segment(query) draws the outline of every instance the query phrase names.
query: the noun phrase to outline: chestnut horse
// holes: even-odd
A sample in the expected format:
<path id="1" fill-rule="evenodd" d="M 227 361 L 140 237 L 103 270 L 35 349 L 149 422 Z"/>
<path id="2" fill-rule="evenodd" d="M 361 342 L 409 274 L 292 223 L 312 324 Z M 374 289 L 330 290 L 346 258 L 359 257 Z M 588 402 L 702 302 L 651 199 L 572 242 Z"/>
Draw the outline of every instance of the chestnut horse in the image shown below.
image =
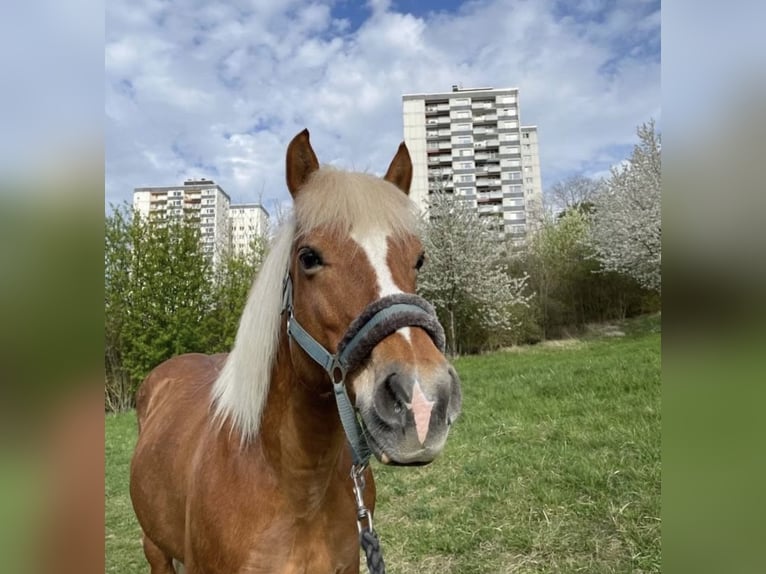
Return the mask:
<path id="1" fill-rule="evenodd" d="M 460 412 L 461 392 L 457 375 L 443 354 L 443 335 L 427 304 L 414 295 L 418 271 L 424 259 L 416 211 L 408 196 L 413 169 L 406 146 L 401 144 L 384 178 L 320 167 L 305 129 L 287 146 L 286 181 L 294 202 L 294 217 L 280 230 L 247 299 L 233 349 L 228 355 L 189 354 L 167 360 L 150 373 L 137 393 L 139 436 L 131 467 L 130 490 L 133 506 L 143 532 L 144 552 L 154 574 L 174 573 L 177 562 L 189 573 L 355 573 L 359 571 L 359 509 L 374 509 L 375 493 L 372 472 L 349 446 L 339 411 L 342 396 L 348 397 L 352 422 L 381 463 L 405 465 L 429 463 L 443 448 L 450 426 Z M 347 343 L 357 358 L 345 364 L 337 357 L 340 346 Z M 385 327 L 393 319 L 370 319 L 389 312 L 410 318 Z M 354 489 L 362 477 L 368 488 L 357 499 Z M 325 352 L 333 364 L 318 365 L 320 352 Z M 377 309 L 394 305 L 416 313 Z M 349 476 L 353 463 L 360 474 Z"/>

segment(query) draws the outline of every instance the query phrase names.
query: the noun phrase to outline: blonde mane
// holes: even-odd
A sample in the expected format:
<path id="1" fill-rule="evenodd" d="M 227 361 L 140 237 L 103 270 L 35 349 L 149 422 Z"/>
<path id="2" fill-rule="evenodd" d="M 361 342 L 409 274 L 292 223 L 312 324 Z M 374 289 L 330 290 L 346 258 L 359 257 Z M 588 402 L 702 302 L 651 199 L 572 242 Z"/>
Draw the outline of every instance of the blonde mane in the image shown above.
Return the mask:
<path id="1" fill-rule="evenodd" d="M 417 233 L 418 217 L 414 204 L 403 192 L 387 181 L 368 174 L 343 172 L 324 166 L 312 174 L 296 198 L 294 218 L 285 223 L 276 236 L 272 247 L 250 291 L 240 322 L 233 349 L 213 386 L 212 395 L 215 417 L 222 426 L 227 419 L 239 431 L 243 441 L 248 441 L 257 434 L 268 393 L 274 361 L 278 350 L 282 319 L 281 310 L 283 280 L 288 270 L 293 242 L 297 234 L 303 234 L 320 227 L 329 227 L 345 234 L 358 233 L 379 230 L 396 237 Z"/>

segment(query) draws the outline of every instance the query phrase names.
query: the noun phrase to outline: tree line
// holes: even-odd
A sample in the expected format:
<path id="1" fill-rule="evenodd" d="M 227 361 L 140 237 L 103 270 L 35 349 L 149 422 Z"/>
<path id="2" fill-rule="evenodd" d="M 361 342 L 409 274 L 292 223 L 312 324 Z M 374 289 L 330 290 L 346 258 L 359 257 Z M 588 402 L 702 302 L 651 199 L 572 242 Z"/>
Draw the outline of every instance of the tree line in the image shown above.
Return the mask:
<path id="1" fill-rule="evenodd" d="M 132 407 L 137 386 L 154 366 L 175 355 L 191 352 L 214 353 L 228 351 L 232 346 L 248 291 L 265 253 L 265 241 L 257 237 L 251 253 L 242 256 L 230 251 L 223 253 L 219 265 L 215 266 L 202 249 L 199 227 L 192 216 L 167 221 L 160 225 L 153 224 L 127 206 L 119 206 L 107 216 L 105 228 L 105 405 L 107 409 L 117 411 Z"/>
<path id="2" fill-rule="evenodd" d="M 661 139 L 652 121 L 637 128 L 638 141 L 629 160 L 612 169 L 609 177 L 597 180 L 579 176 L 554 184 L 547 194 L 548 209 L 539 227 L 521 247 L 498 239 L 492 218 L 483 218 L 472 208 L 437 182 L 430 198 L 430 219 L 423 224 L 428 260 L 421 275 L 419 291 L 433 302 L 447 333 L 449 349 L 453 354 L 474 352 L 576 334 L 589 323 L 602 322 L 659 310 L 661 301 Z"/>
<path id="3" fill-rule="evenodd" d="M 630 158 L 601 181 L 578 176 L 554 185 L 547 195 L 548 211 L 538 230 L 521 246 L 499 239 L 491 218 L 482 218 L 460 198 L 438 188 L 430 197 L 429 217 L 421 222 L 426 261 L 419 278 L 419 292 L 434 304 L 447 336 L 450 354 L 470 353 L 565 336 L 582 330 L 588 323 L 607 321 L 659 310 L 661 302 L 661 218 L 660 214 L 661 142 L 652 122 L 638 127 L 638 141 Z M 121 410 L 132 407 L 136 387 L 151 369 L 169 357 L 187 352 L 224 353 L 231 349 L 249 288 L 268 249 L 264 239 L 258 239 L 251 254 L 243 256 L 226 251 L 215 268 L 201 248 L 198 225 L 191 219 L 172 220 L 155 226 L 126 206 L 114 209 L 106 218 L 105 249 L 105 323 L 106 409 Z"/>

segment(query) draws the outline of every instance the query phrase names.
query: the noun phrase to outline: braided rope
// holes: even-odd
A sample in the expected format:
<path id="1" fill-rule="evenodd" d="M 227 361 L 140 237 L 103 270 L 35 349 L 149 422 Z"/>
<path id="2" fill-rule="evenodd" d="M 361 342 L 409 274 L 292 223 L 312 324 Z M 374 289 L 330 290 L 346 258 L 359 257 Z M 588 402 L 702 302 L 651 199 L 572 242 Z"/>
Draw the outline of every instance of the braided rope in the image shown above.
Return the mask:
<path id="1" fill-rule="evenodd" d="M 364 529 L 360 535 L 360 545 L 365 554 L 368 569 L 371 574 L 385 574 L 385 566 L 379 541 L 376 532 Z"/>

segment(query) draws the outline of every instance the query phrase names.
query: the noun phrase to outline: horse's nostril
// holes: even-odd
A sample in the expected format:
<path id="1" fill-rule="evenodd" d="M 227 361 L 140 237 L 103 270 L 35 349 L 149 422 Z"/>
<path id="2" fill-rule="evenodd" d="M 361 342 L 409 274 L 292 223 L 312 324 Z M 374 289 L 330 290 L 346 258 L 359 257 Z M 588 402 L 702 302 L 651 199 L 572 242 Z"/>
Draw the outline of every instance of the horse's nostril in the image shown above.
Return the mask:
<path id="1" fill-rule="evenodd" d="M 405 414 L 410 398 L 409 400 L 407 385 L 411 385 L 411 379 L 405 375 L 395 372 L 387 375 L 381 383 L 379 388 L 375 394 L 374 404 L 376 413 L 384 422 L 392 427 L 399 427 L 405 424 Z"/>
<path id="2" fill-rule="evenodd" d="M 408 397 L 404 387 L 404 381 L 400 375 L 396 373 L 391 373 L 386 378 L 384 382 L 384 387 L 389 396 L 389 398 L 394 405 L 397 412 L 401 411 L 403 403 L 407 402 Z"/>

